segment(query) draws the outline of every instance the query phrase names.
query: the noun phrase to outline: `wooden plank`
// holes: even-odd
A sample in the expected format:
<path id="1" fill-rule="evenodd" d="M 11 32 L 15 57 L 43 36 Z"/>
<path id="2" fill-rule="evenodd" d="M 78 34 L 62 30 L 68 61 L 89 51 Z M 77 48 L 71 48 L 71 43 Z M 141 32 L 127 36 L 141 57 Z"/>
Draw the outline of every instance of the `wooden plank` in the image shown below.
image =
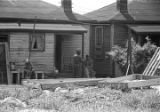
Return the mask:
<path id="1" fill-rule="evenodd" d="M 155 59 L 156 55 L 156 54 L 158 51 L 158 49 L 156 49 L 156 50 L 150 61 L 145 69 L 143 73 L 143 75 L 147 75 L 147 73 L 152 64 L 154 59 Z"/>
<path id="2" fill-rule="evenodd" d="M 143 73 L 143 75 L 149 75 L 153 76 L 159 66 L 160 62 L 159 57 L 160 52 L 160 48 L 158 47 L 155 52 L 150 61 L 145 69 Z M 158 60 L 157 61 L 157 59 L 158 59 Z"/>
<path id="3" fill-rule="evenodd" d="M 157 85 L 160 85 L 160 76 L 142 76 L 144 77 L 142 78 L 146 80 L 139 80 L 140 79 L 142 75 L 138 74 L 134 74 L 136 75 L 131 75 L 134 77 L 130 77 L 126 76 L 128 77 L 111 78 L 101 81 L 99 81 L 98 86 L 101 87 L 106 87 L 106 86 L 111 88 L 114 89 L 129 89 L 134 88 L 145 87 Z"/>
<path id="4" fill-rule="evenodd" d="M 137 75 L 135 74 L 131 75 L 121 77 L 113 78 L 109 78 L 101 82 L 111 82 L 109 83 L 114 82 L 121 82 L 125 80 L 135 80 Z"/>
<path id="5" fill-rule="evenodd" d="M 156 85 L 160 85 L 160 78 L 155 78 L 157 79 L 152 79 L 143 81 L 133 82 L 128 82 L 128 88 L 141 87 L 152 86 Z"/>
<path id="6" fill-rule="evenodd" d="M 155 70 L 156 65 L 157 66 L 159 60 L 157 60 L 159 56 L 158 53 L 160 52 L 159 50 L 156 54 L 155 52 L 156 56 L 153 61 L 152 63 L 154 64 L 150 65 L 150 67 L 148 73 L 145 75 L 152 75 L 152 72 L 156 71 Z"/>
<path id="7" fill-rule="evenodd" d="M 43 90 L 54 90 L 58 87 L 61 87 L 64 88 L 62 87 L 66 88 L 71 87 L 75 86 L 73 87 L 80 86 L 94 86 L 98 85 L 98 82 L 104 80 L 104 78 L 97 78 L 95 79 L 91 78 L 93 79 L 85 78 L 81 79 L 83 78 L 70 78 L 68 79 L 46 79 L 30 80 L 23 80 L 22 83 L 25 87 L 25 85 L 27 86 L 31 84 L 35 84 L 36 83 L 41 84 Z"/>
<path id="8" fill-rule="evenodd" d="M 8 84 L 11 84 L 12 82 L 11 76 L 9 75 L 11 74 L 10 71 L 9 57 L 9 52 L 8 43 L 5 43 L 5 48 L 6 58 L 6 62 L 7 74 Z"/>

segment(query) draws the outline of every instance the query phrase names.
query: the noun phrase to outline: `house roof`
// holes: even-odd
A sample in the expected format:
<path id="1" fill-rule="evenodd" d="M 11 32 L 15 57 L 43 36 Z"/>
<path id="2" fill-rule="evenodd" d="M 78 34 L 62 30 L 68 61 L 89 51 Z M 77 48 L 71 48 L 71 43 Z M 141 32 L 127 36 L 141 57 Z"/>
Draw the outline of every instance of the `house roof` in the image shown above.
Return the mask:
<path id="1" fill-rule="evenodd" d="M 11 19 L 15 18 L 22 19 L 35 19 L 35 17 L 39 20 L 46 20 L 63 21 L 69 21 L 68 17 L 65 14 L 62 8 L 46 2 L 39 0 L 0 0 L 0 19 L 3 19 L 7 18 Z M 91 20 L 86 17 L 78 14 L 75 14 L 77 20 L 84 21 Z"/>
<path id="2" fill-rule="evenodd" d="M 66 33 L 70 32 L 75 33 L 83 33 L 87 32 L 87 28 L 86 30 L 83 26 L 75 24 L 35 24 L 35 25 L 30 23 L 28 24 L 20 24 L 20 25 L 16 23 L 0 23 L 0 30 L 3 31 L 3 30 L 6 31 L 18 31 L 16 30 L 21 31 L 33 31 L 34 28 L 37 31 L 44 31 L 49 32 L 47 31 Z"/>
<path id="3" fill-rule="evenodd" d="M 137 21 L 160 21 L 160 12 L 159 14 L 160 8 L 160 0 L 131 0 L 133 1 L 129 1 L 128 6 L 129 13 L 134 20 Z M 116 3 L 113 3 L 113 4 L 103 7 L 102 8 L 86 14 L 84 15 L 90 18 L 93 18 L 99 21 L 125 21 L 127 20 L 124 15 L 121 14 L 117 9 Z"/>
<path id="4" fill-rule="evenodd" d="M 129 25 L 129 28 L 138 33 L 148 33 L 146 32 L 151 33 L 159 33 L 160 31 L 160 26 L 158 25 L 153 25 L 155 26 L 151 25 Z"/>

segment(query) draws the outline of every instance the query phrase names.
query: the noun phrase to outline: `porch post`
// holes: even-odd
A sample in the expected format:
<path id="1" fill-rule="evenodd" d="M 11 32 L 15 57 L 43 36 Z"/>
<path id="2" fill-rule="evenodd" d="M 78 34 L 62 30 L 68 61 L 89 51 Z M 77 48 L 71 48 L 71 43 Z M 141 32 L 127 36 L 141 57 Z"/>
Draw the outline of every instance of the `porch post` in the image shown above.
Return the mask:
<path id="1" fill-rule="evenodd" d="M 128 42 L 129 46 L 129 58 L 130 62 L 128 63 L 130 63 L 130 67 L 131 73 L 132 75 L 134 73 L 133 69 L 132 60 L 132 44 L 131 40 L 132 42 L 131 38 L 132 40 L 132 35 L 130 29 L 129 30 L 129 44 Z"/>
<path id="2" fill-rule="evenodd" d="M 84 32 L 82 35 L 82 58 L 84 61 Z M 82 64 L 82 77 L 84 77 L 84 64 Z"/>
<path id="3" fill-rule="evenodd" d="M 84 34 L 82 34 L 82 58 L 84 58 Z"/>

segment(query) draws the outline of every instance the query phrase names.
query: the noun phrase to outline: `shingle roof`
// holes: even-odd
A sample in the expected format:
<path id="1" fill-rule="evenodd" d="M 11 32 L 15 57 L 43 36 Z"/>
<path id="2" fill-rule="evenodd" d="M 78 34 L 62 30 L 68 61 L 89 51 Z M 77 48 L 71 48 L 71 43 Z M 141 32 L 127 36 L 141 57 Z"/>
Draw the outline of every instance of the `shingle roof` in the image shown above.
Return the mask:
<path id="1" fill-rule="evenodd" d="M 69 20 L 67 16 L 65 14 L 62 8 L 48 3 L 40 0 L 0 0 L 0 18 L 15 18 L 30 19 L 34 19 L 36 15 L 37 19 L 46 20 L 62 20 L 67 21 Z M 89 20 L 87 17 L 77 14 L 75 14 L 75 15 L 77 19 L 82 21 Z"/>
<path id="2" fill-rule="evenodd" d="M 133 0 L 131 1 L 130 1 L 128 6 L 129 10 L 129 14 L 133 17 L 135 21 L 160 21 L 160 0 Z M 95 11 L 85 14 L 86 17 L 87 15 L 87 17 L 95 19 L 99 21 L 108 21 L 113 20 L 120 21 L 124 21 L 127 19 L 117 10 L 116 5 L 116 3 L 112 3 L 114 4 L 109 5 Z"/>

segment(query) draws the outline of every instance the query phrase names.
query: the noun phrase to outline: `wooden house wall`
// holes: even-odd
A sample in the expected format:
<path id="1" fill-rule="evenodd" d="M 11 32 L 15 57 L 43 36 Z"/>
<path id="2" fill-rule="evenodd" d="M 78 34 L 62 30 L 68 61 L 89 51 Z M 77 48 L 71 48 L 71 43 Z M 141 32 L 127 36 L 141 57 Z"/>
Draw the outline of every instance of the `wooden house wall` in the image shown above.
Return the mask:
<path id="1" fill-rule="evenodd" d="M 125 47 L 127 42 L 128 36 L 128 29 L 125 24 L 114 24 L 114 38 L 113 36 L 114 40 L 113 38 L 114 42 L 114 45 L 118 45 L 124 47 Z"/>
<path id="2" fill-rule="evenodd" d="M 54 39 L 55 41 L 54 34 L 52 33 L 45 33 L 45 49 L 46 50 L 37 52 L 35 51 L 36 52 L 32 51 L 31 54 L 31 60 L 35 69 L 37 70 L 41 70 L 47 72 L 51 72 L 53 71 L 54 63 L 54 56 L 55 56 L 54 52 L 55 54 L 54 49 L 55 51 L 54 44 Z"/>
<path id="3" fill-rule="evenodd" d="M 62 69 L 64 69 L 64 66 L 69 66 L 67 65 L 72 64 L 73 61 L 72 60 L 73 56 L 75 52 L 75 50 L 80 48 L 81 49 L 82 42 L 81 44 L 82 40 L 82 36 L 80 35 L 64 35 L 62 41 L 63 39 L 62 44 Z"/>
<path id="4" fill-rule="evenodd" d="M 110 57 L 106 58 L 105 57 L 105 52 L 106 52 L 110 51 L 111 45 L 110 41 L 111 41 L 110 39 L 111 35 L 110 37 L 111 30 L 110 32 L 111 26 L 109 25 L 92 25 L 91 28 L 91 33 L 89 34 L 91 34 L 90 38 L 91 36 L 90 43 L 91 43 L 90 46 L 90 53 L 94 61 L 94 69 L 96 72 L 96 76 L 99 77 L 110 77 L 112 74 L 112 68 L 111 61 Z M 102 55 L 103 59 L 101 60 L 97 60 L 95 57 L 96 54 L 95 49 L 95 28 L 98 27 L 103 27 L 103 45 L 102 47 L 103 51 Z"/>
<path id="5" fill-rule="evenodd" d="M 116 45 L 123 47 L 127 47 L 127 43 L 128 37 L 129 36 L 128 33 L 128 29 L 126 25 L 127 24 L 114 24 L 113 27 L 114 25 L 113 31 L 114 29 L 113 33 L 115 33 L 111 35 L 113 35 L 113 44 Z M 113 73 L 115 77 L 123 76 L 124 75 L 121 70 L 118 64 L 116 63 L 114 63 L 113 71 L 115 71 Z"/>
<path id="6" fill-rule="evenodd" d="M 54 34 L 50 33 L 46 33 L 45 36 L 45 50 L 43 51 L 32 51 L 30 55 L 32 56 L 30 58 L 33 65 L 33 67 L 36 71 L 37 70 L 48 72 L 51 72 L 53 70 L 54 62 Z M 10 61 L 16 62 L 17 68 L 18 68 L 22 69 L 24 66 L 24 60 L 29 57 L 29 42 L 30 34 L 28 33 L 20 33 L 16 32 L 18 33 L 10 33 Z"/>
<path id="7" fill-rule="evenodd" d="M 62 38 L 62 69 L 64 69 L 64 66 L 67 66 L 73 63 L 73 60 L 72 60 L 75 53 L 76 49 L 82 49 L 82 35 L 78 34 L 71 34 L 69 35 L 63 35 Z M 87 54 L 89 54 L 89 40 L 90 42 L 89 37 L 89 33 L 90 32 L 84 34 L 84 41 L 85 39 L 84 44 L 84 56 Z M 87 28 L 89 28 L 89 26 L 84 26 Z"/>
<path id="8" fill-rule="evenodd" d="M 25 65 L 24 64 L 25 59 L 29 57 L 29 33 L 10 33 L 10 61 L 12 62 L 16 62 L 17 67 L 23 69 L 21 68 Z"/>

